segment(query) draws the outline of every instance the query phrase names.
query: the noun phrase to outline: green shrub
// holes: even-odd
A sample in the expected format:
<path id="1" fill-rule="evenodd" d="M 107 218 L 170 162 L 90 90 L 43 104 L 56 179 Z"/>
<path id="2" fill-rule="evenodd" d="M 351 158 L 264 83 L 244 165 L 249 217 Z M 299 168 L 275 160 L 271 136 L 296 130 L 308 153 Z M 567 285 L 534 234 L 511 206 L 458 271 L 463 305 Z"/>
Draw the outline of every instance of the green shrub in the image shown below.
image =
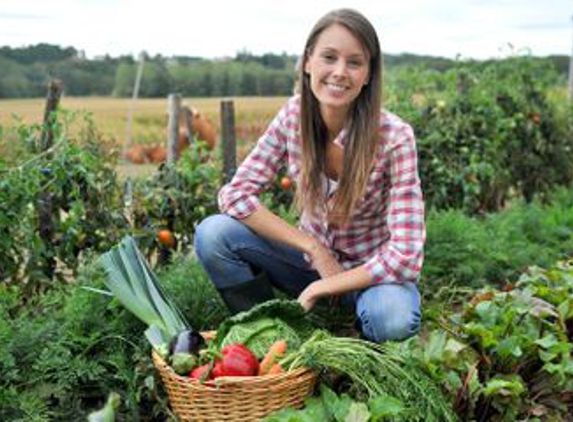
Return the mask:
<path id="1" fill-rule="evenodd" d="M 565 107 L 565 99 L 551 96 L 551 91 L 560 81 L 550 61 L 528 57 L 511 57 L 507 59 L 488 62 L 459 62 L 456 67 L 444 73 L 413 68 L 403 69 L 395 73 L 389 85 L 389 108 L 413 124 L 418 140 L 420 172 L 428 205 L 436 209 L 463 209 L 470 213 L 485 213 L 502 209 L 507 201 L 517 195 L 531 201 L 536 196 L 547 194 L 559 185 L 567 185 L 573 178 L 573 111 Z"/>
<path id="2" fill-rule="evenodd" d="M 81 268 L 77 282 L 50 291 L 28 304 L 29 310 L 19 305 L 17 288 L 1 286 L 0 292 L 0 420 L 44 421 L 51 420 L 85 420 L 87 414 L 103 405 L 110 391 L 117 391 L 122 397 L 119 413 L 123 420 L 165 420 L 168 416 L 166 397 L 150 359 L 150 347 L 144 337 L 145 325 L 112 298 L 83 288 L 87 287 L 105 289 L 103 271 L 93 263 Z M 195 329 L 215 328 L 227 313 L 196 260 L 179 257 L 173 265 L 165 267 L 159 275 L 168 292 L 176 301 Z"/>
<path id="3" fill-rule="evenodd" d="M 531 265 L 549 266 L 556 261 L 573 255 L 573 188 L 567 189 L 563 188 L 548 196 L 548 203 L 542 205 L 538 200 L 528 204 L 517 201 L 505 211 L 490 214 L 482 218 L 468 216 L 463 211 L 431 211 L 427 218 L 427 239 L 422 277 L 424 293 L 431 296 L 437 294 L 440 289 L 478 288 L 488 284 L 498 286 L 515 281 L 524 270 Z"/>

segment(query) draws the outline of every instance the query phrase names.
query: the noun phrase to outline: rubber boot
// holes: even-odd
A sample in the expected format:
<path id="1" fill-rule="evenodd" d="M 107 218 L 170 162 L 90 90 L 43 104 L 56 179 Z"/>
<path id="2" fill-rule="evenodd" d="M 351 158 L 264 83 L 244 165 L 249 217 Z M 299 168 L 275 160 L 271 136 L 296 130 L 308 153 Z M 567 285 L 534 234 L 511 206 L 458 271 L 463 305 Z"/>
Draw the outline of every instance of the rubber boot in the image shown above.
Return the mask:
<path id="1" fill-rule="evenodd" d="M 233 314 L 250 309 L 256 305 L 274 298 L 274 294 L 265 272 L 259 272 L 254 279 L 223 289 L 218 289 L 218 291 L 231 313 Z"/>

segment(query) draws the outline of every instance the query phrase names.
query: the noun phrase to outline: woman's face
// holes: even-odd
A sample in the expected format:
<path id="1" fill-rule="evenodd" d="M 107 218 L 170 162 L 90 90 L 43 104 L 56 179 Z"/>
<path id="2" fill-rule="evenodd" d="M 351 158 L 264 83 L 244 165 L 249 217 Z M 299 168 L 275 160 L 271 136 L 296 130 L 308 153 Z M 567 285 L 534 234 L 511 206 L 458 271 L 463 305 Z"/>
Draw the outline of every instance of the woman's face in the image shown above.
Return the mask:
<path id="1" fill-rule="evenodd" d="M 370 57 L 357 38 L 346 28 L 338 24 L 334 24 L 324 30 L 319 36 L 312 52 L 306 59 L 304 70 L 310 77 L 310 86 L 313 93 L 319 102 L 323 111 L 330 109 L 346 112 L 369 80 L 369 65 Z"/>

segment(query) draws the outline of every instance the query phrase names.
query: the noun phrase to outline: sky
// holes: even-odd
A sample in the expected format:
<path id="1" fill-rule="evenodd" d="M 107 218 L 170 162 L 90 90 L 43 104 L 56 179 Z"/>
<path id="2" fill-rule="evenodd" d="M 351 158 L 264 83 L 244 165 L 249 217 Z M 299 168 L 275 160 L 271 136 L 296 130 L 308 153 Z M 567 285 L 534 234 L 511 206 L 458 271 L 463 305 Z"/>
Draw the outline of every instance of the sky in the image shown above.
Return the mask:
<path id="1" fill-rule="evenodd" d="M 384 52 L 392 54 L 409 53 L 437 56 L 483 59 L 505 57 L 512 54 L 531 54 L 538 56 L 555 54 L 570 55 L 573 48 L 573 0 L 395 0 L 212 0 L 162 1 L 128 0 L 0 0 L 0 46 L 23 47 L 40 43 L 49 43 L 84 51 L 88 59 L 107 54 L 112 56 L 129 55 L 136 57 L 142 50 L 151 55 L 174 56 L 178 55 L 211 58 L 235 56 L 238 52 L 245 51 L 258 55 L 266 53 L 300 54 L 306 38 L 315 21 L 332 9 L 344 7 L 354 8 L 368 17 L 378 32 Z"/>

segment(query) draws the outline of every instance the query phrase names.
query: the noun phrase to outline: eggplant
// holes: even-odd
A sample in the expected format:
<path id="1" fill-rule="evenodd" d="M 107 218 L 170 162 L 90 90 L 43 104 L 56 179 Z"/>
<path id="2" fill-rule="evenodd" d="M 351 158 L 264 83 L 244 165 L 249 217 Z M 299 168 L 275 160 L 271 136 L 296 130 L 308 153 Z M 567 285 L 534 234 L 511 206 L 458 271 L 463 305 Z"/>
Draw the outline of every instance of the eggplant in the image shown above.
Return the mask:
<path id="1" fill-rule="evenodd" d="M 205 339 L 196 331 L 191 329 L 182 331 L 176 336 L 171 340 L 169 351 L 171 355 L 178 353 L 182 353 L 197 354 L 201 348 L 205 345 Z"/>
<path id="2" fill-rule="evenodd" d="M 169 347 L 169 353 L 171 357 L 171 365 L 176 373 L 182 375 L 186 375 L 198 364 L 198 353 L 205 344 L 205 340 L 201 335 L 201 334 L 191 329 L 182 331 L 171 340 Z"/>

